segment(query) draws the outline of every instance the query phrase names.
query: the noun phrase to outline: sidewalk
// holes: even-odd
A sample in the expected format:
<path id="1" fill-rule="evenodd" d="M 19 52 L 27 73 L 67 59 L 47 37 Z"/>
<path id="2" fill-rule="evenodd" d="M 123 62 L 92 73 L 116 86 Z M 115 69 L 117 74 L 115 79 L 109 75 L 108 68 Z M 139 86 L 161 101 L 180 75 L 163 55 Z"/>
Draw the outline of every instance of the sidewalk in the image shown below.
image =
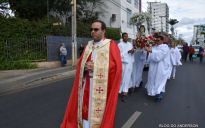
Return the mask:
<path id="1" fill-rule="evenodd" d="M 57 77 L 57 76 L 70 75 L 75 75 L 76 70 L 74 68 L 73 70 L 71 66 L 65 66 L 67 67 L 49 68 L 41 68 L 25 70 L 16 70 L 0 71 L 0 95 L 7 93 L 18 88 L 22 88 L 27 86 L 28 85 L 37 81 L 40 81 L 45 79 L 50 78 L 54 76 Z"/>

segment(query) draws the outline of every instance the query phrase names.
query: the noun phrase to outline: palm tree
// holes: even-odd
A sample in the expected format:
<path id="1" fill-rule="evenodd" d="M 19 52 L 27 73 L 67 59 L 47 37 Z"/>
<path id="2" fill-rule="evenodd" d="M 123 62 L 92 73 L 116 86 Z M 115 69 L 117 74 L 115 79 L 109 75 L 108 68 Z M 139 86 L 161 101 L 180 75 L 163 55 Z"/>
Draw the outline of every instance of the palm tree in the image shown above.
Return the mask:
<path id="1" fill-rule="evenodd" d="M 173 19 L 169 18 L 171 19 L 167 22 L 171 25 L 171 29 L 170 30 L 172 31 L 172 35 L 174 35 L 174 30 L 173 25 L 174 25 L 180 21 L 177 21 L 177 19 Z"/>

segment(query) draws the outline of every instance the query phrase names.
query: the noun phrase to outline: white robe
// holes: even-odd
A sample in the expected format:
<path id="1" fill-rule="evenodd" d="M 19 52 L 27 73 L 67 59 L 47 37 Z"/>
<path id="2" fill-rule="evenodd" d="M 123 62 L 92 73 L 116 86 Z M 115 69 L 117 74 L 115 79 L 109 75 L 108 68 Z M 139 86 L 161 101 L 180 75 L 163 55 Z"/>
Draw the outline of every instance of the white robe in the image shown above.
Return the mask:
<path id="1" fill-rule="evenodd" d="M 90 125 L 90 118 L 91 104 L 91 100 L 92 96 L 91 98 L 92 94 L 92 80 L 94 79 L 90 78 L 90 89 L 89 93 L 90 91 L 89 98 L 89 103 L 88 116 L 88 120 L 84 120 L 83 118 L 83 128 L 91 128 L 89 127 Z M 94 63 L 95 54 L 96 50 L 95 48 L 92 52 L 91 59 Z M 82 92 L 83 90 L 82 97 L 82 101 L 83 103 L 83 98 L 85 85 L 86 81 L 86 77 L 84 77 L 84 83 L 83 88 Z M 94 42 L 94 47 L 96 48 L 99 44 L 103 42 L 103 38 L 100 42 Z M 93 72 L 89 72 L 89 76 L 93 76 Z"/>
<path id="2" fill-rule="evenodd" d="M 182 62 L 180 62 L 181 55 L 177 47 L 174 48 L 176 49 L 172 48 L 168 51 L 170 51 L 170 56 L 171 64 L 173 65 L 178 65 Z M 179 64 L 177 64 L 177 63 L 178 63 Z"/>
<path id="3" fill-rule="evenodd" d="M 128 92 L 128 90 L 131 86 L 131 76 L 134 59 L 134 56 L 130 53 L 127 52 L 132 49 L 133 49 L 133 45 L 129 42 L 125 43 L 126 42 L 120 42 L 118 45 L 118 46 L 120 50 L 122 65 L 122 75 L 121 82 L 120 86 L 119 93 L 124 92 Z"/>
<path id="4" fill-rule="evenodd" d="M 134 60 L 132 74 L 132 78 L 131 76 L 132 82 L 132 87 L 139 87 L 140 82 L 142 81 L 142 77 L 144 65 L 146 58 L 147 53 L 146 51 L 140 52 L 142 51 L 135 51 L 134 56 Z"/>
<path id="5" fill-rule="evenodd" d="M 158 45 L 152 48 L 152 53 L 149 53 L 148 60 L 147 58 L 147 63 L 149 63 L 148 81 L 146 85 L 145 84 L 145 88 L 147 88 L 148 95 L 153 96 L 154 96 L 161 93 L 161 92 L 165 92 L 165 87 L 167 79 L 169 75 L 170 63 L 170 54 L 168 46 L 169 45 L 163 44 L 159 45 Z"/>
<path id="6" fill-rule="evenodd" d="M 176 66 L 179 66 L 181 64 L 180 59 L 181 59 L 181 55 L 177 47 L 173 48 L 171 48 L 170 51 L 170 64 L 171 62 L 170 70 L 170 74 L 168 78 L 172 77 L 171 76 L 172 71 L 173 73 L 173 77 L 175 77 L 176 70 Z"/>

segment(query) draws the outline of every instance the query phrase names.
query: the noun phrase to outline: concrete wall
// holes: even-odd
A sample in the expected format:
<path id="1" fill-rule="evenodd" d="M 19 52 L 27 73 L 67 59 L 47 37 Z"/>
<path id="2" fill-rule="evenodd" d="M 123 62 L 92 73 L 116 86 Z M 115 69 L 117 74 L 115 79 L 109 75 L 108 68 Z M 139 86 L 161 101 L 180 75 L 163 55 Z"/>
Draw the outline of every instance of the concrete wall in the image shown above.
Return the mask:
<path id="1" fill-rule="evenodd" d="M 67 62 L 67 65 L 71 65 L 72 63 L 72 45 L 71 43 L 72 39 L 71 37 L 57 36 L 47 36 L 47 50 L 48 58 L 48 62 L 37 62 L 36 65 L 37 63 L 39 67 L 48 67 L 46 66 L 53 67 L 59 67 L 60 65 L 60 48 L 62 43 L 65 43 L 65 46 L 67 50 L 67 54 L 66 58 Z M 77 41 L 77 51 L 80 46 L 80 45 L 82 42 L 85 47 L 89 41 L 94 40 L 91 38 L 79 38 L 78 36 Z M 77 52 L 77 53 L 77 57 L 79 60 L 80 56 L 79 52 Z M 113 40 L 118 44 L 121 41 Z"/>
<path id="2" fill-rule="evenodd" d="M 65 46 L 67 50 L 67 53 L 66 60 L 71 60 L 72 58 L 72 45 L 71 43 L 72 39 L 71 37 L 57 36 L 47 36 L 47 40 L 48 54 L 48 61 L 50 62 L 55 61 L 59 61 L 60 59 L 60 48 L 62 43 L 65 43 Z M 89 41 L 93 39 L 91 38 L 77 38 L 77 51 L 78 49 L 79 48 L 81 43 L 83 43 L 84 47 L 88 42 Z M 79 59 L 80 55 L 79 52 L 77 52 L 77 56 Z"/>

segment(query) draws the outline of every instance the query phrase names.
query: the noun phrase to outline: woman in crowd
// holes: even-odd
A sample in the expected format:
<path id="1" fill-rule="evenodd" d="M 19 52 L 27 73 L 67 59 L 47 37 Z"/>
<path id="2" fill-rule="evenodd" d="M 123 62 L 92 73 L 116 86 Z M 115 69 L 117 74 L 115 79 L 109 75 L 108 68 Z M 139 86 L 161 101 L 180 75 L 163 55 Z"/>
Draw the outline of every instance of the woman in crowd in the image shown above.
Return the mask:
<path id="1" fill-rule="evenodd" d="M 202 47 L 200 47 L 199 51 L 200 63 L 202 63 L 204 51 Z"/>
<path id="2" fill-rule="evenodd" d="M 79 49 L 78 50 L 80 54 L 80 57 L 82 55 L 84 48 L 83 44 L 81 42 Z"/>
<path id="3" fill-rule="evenodd" d="M 176 67 L 177 65 L 178 67 L 181 63 L 180 60 L 181 56 L 179 51 L 177 47 L 175 46 L 175 42 L 171 42 L 170 51 L 170 65 L 171 63 L 170 70 L 170 74 L 168 80 L 169 80 L 171 76 L 171 72 L 173 75 L 173 79 L 175 79 Z"/>
<path id="4" fill-rule="evenodd" d="M 192 45 L 190 45 L 189 50 L 189 60 L 192 61 L 193 61 L 193 57 L 192 56 L 195 52 L 194 47 L 193 49 Z"/>

